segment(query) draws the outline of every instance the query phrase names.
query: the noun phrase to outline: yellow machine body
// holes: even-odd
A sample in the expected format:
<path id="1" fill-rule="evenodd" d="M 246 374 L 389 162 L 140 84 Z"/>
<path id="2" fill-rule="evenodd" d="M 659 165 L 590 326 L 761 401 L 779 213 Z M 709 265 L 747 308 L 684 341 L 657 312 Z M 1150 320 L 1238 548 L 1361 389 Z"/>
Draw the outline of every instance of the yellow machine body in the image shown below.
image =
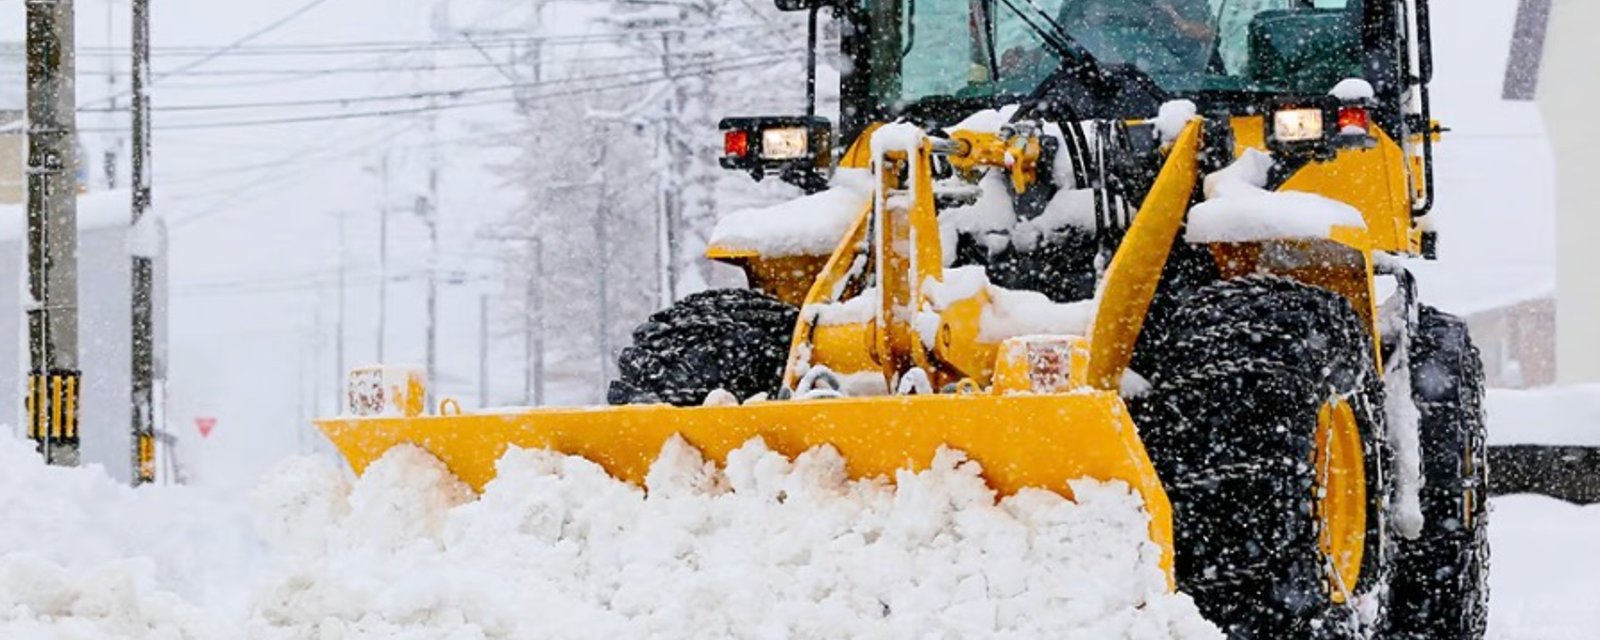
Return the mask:
<path id="1" fill-rule="evenodd" d="M 489 412 L 438 416 L 360 417 L 321 420 L 318 424 L 358 473 L 392 447 L 409 442 L 433 453 L 466 482 L 479 490 L 494 478 L 494 462 L 510 447 L 545 448 L 590 459 L 619 479 L 641 484 L 652 460 L 675 433 L 718 462 L 753 437 L 789 456 L 823 444 L 839 450 L 853 478 L 892 477 L 899 469 L 925 469 L 940 446 L 963 450 L 983 466 L 985 478 L 1001 495 L 1036 486 L 1070 497 L 1069 480 L 1084 477 L 1125 482 L 1143 496 L 1150 518 L 1151 539 L 1163 549 L 1162 566 L 1172 578 L 1172 511 L 1160 480 L 1118 391 L 1168 259 L 1201 178 L 1198 157 L 1204 126 L 1195 118 L 1165 150 L 1166 161 L 1105 273 L 1088 335 L 1059 336 L 1067 383 L 1040 390 L 1037 362 L 1024 355 L 1029 341 L 984 342 L 979 326 L 989 300 L 982 293 L 937 310 L 937 328 L 929 327 L 927 285 L 944 277 L 929 166 L 935 143 L 927 139 L 916 149 L 872 151 L 870 129 L 847 152 L 841 166 L 876 169 L 876 193 L 829 255 L 767 257 L 736 247 L 713 247 L 710 256 L 745 267 L 754 285 L 800 307 L 784 385 L 792 390 L 805 372 L 820 365 L 842 374 L 881 375 L 888 392 L 912 370 L 923 370 L 934 389 L 959 388 L 959 393 L 765 401 L 733 406 L 680 408 L 661 405 Z M 1332 229 L 1327 240 L 1287 240 L 1212 246 L 1225 277 L 1273 271 L 1345 294 L 1372 323 L 1374 343 L 1377 337 L 1372 255 L 1374 251 L 1414 253 L 1419 243 L 1409 212 L 1417 178 L 1408 175 L 1408 154 L 1380 132 L 1374 149 L 1342 151 L 1333 161 L 1310 163 L 1282 188 L 1315 192 L 1352 205 L 1364 214 L 1367 228 Z M 957 136 L 951 164 L 963 172 L 979 168 L 1032 172 L 1032 163 L 1004 165 L 1009 142 L 995 136 Z M 876 294 L 871 321 L 820 325 L 812 308 Z M 1238 150 L 1262 146 L 1260 117 L 1233 120 Z M 1318 459 L 1341 468 L 1360 464 L 1346 446 Z M 884 274 L 870 290 L 860 280 L 863 260 Z M 1330 534 L 1328 545 L 1346 545 L 1343 531 Z M 1028 186 L 1029 178 L 1009 175 L 1019 190 Z M 1283 260 L 1285 251 L 1317 260 Z M 1008 153 L 1030 152 L 1025 144 Z"/>

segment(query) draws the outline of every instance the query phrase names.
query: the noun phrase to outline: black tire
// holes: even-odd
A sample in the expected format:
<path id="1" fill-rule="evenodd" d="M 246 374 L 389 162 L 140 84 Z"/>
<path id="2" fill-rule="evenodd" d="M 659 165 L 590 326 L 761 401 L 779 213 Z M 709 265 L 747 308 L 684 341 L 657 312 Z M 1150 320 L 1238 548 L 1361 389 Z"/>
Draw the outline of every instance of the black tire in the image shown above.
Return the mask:
<path id="1" fill-rule="evenodd" d="M 1388 491 L 1388 452 L 1383 429 L 1383 389 L 1376 373 L 1370 332 L 1345 298 L 1328 291 L 1277 278 L 1251 277 L 1206 285 L 1184 297 L 1144 356 L 1151 389 L 1132 403 L 1135 420 L 1174 506 L 1177 583 L 1230 638 L 1350 638 L 1368 635 L 1381 613 L 1390 560 L 1384 507 Z M 1319 410 L 1336 396 L 1349 403 L 1359 428 L 1367 489 L 1365 534 L 1360 577 L 1344 603 L 1335 603 L 1330 559 L 1321 547 L 1315 457 Z M 1362 618 L 1357 603 L 1366 603 L 1371 620 Z"/>
<path id="2" fill-rule="evenodd" d="M 756 290 L 724 289 L 696 293 L 655 314 L 633 332 L 633 345 L 622 350 L 618 358 L 619 380 L 611 381 L 607 400 L 612 404 L 668 403 L 679 406 L 697 406 L 715 389 L 725 389 L 742 400 L 760 393 L 777 394 L 798 312 L 794 307 Z"/>
<path id="3" fill-rule="evenodd" d="M 1489 546 L 1488 539 L 1488 447 L 1483 408 L 1484 386 L 1481 358 L 1462 320 L 1426 306 L 1421 308 L 1409 351 L 1413 400 L 1418 408 L 1424 483 L 1419 497 L 1425 521 L 1420 536 L 1414 540 L 1400 539 L 1391 599 L 1391 627 L 1394 637 L 1407 639 L 1478 640 L 1485 636 L 1487 624 Z"/>

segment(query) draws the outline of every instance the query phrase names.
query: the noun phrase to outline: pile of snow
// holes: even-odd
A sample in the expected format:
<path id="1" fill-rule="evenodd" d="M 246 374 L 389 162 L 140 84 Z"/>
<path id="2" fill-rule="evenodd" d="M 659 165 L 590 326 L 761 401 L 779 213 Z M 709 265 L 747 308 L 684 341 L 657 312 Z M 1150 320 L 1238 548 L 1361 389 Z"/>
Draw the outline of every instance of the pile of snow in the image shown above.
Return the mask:
<path id="1" fill-rule="evenodd" d="M 719 220 L 708 241 L 711 247 L 742 251 L 753 251 L 769 257 L 831 254 L 857 217 L 863 212 L 873 194 L 872 176 L 864 169 L 839 169 L 829 189 L 766 207 L 737 211 Z"/>
<path id="2" fill-rule="evenodd" d="M 102 468 L 70 469 L 44 466 L 30 444 L 14 439 L 10 429 L 0 428 L 0 585 L 0 638 L 224 637 L 215 615 L 203 611 L 238 611 L 249 595 L 234 585 L 257 572 L 261 548 L 252 535 L 249 514 L 237 501 L 187 488 L 151 487 L 137 491 L 106 476 Z"/>
<path id="3" fill-rule="evenodd" d="M 1600 539 L 1600 505 L 1581 507 L 1543 496 L 1510 496 L 1494 499 L 1489 530 L 1491 548 L 1489 640 L 1590 640 L 1600 628 L 1600 598 L 1595 586 L 1600 577 L 1600 552 L 1596 551 L 1595 540 Z"/>
<path id="4" fill-rule="evenodd" d="M 251 623 L 292 638 L 342 632 L 364 637 L 434 637 L 447 630 L 465 637 L 902 637 L 945 636 L 1220 637 L 1183 595 L 1166 595 L 1139 498 L 1124 485 L 1078 482 L 1076 504 L 1044 491 L 1025 492 L 997 503 L 973 464 L 954 452 L 942 452 L 929 472 L 899 474 L 897 490 L 884 482 L 848 482 L 842 459 L 830 449 L 818 449 L 791 461 L 753 441 L 732 455 L 725 471 L 703 460 L 695 450 L 677 440 L 667 446 L 647 477 L 648 492 L 613 480 L 591 462 L 541 451 L 513 450 L 498 463 L 499 475 L 479 500 L 460 502 L 459 487 L 431 456 L 414 449 L 396 449 L 375 465 L 348 493 L 349 514 L 341 517 L 323 507 L 322 497 L 339 494 L 339 484 L 311 492 L 312 515 L 288 508 L 281 517 L 327 535 L 318 545 L 295 540 L 295 550 L 326 550 L 298 556 L 288 574 L 264 594 Z"/>
<path id="5" fill-rule="evenodd" d="M 1163 143 L 1170 143 L 1174 141 L 1180 136 L 1191 120 L 1195 118 L 1198 112 L 1196 104 L 1188 100 L 1174 100 L 1162 104 L 1153 123 Z"/>
<path id="6" fill-rule="evenodd" d="M 1487 392 L 1486 411 L 1490 418 L 1489 443 L 1493 445 L 1531 444 L 1600 447 L 1600 385 L 1578 385 L 1527 390 L 1492 389 Z"/>
<path id="7" fill-rule="evenodd" d="M 0 440 L 0 502 L 10 554 L 0 557 L 0 637 L 258 638 L 959 637 L 1221 638 L 1185 595 L 1167 593 L 1141 499 L 1123 483 L 1075 482 L 1076 503 L 1044 491 L 1026 491 L 997 502 L 974 464 L 955 451 L 942 451 L 928 471 L 869 481 L 847 481 L 843 459 L 827 447 L 790 460 L 754 441 L 732 454 L 722 470 L 681 441 L 669 443 L 647 477 L 648 491 L 612 479 L 590 461 L 543 451 L 511 449 L 498 463 L 498 477 L 479 498 L 420 448 L 396 448 L 353 481 L 325 458 L 294 458 L 281 463 L 248 503 L 184 490 L 120 487 L 97 470 L 46 469 L 22 442 Z"/>
<path id="8" fill-rule="evenodd" d="M 919 316 L 918 328 L 925 344 L 933 344 L 938 328 L 937 315 L 958 302 L 982 295 L 987 301 L 980 316 L 979 341 L 997 343 L 1011 338 L 1034 335 L 1086 335 L 1098 302 L 1094 299 L 1060 304 L 1037 292 L 1008 289 L 992 284 L 987 277 L 985 267 L 974 265 L 944 269 L 941 280 L 928 279 L 922 285 L 922 291 L 929 304 Z M 922 320 L 931 316 L 932 320 Z"/>
<path id="9" fill-rule="evenodd" d="M 1360 78 L 1348 78 L 1341 81 L 1330 91 L 1330 95 L 1344 102 L 1353 102 L 1370 101 L 1375 99 L 1375 88 L 1367 81 Z"/>
<path id="10" fill-rule="evenodd" d="M 991 171 L 978 180 L 978 199 L 969 205 L 948 208 L 940 212 L 938 218 L 944 262 L 946 266 L 954 263 L 960 235 L 967 235 L 983 241 L 991 256 L 1004 251 L 1010 244 L 1010 232 L 1017 224 L 1018 220 L 1007 185 L 1009 179 L 1004 172 Z"/>
<path id="11" fill-rule="evenodd" d="M 1205 177 L 1204 190 L 1207 201 L 1195 206 L 1189 214 L 1186 239 L 1192 243 L 1254 242 L 1278 239 L 1316 239 L 1329 237 L 1332 228 L 1336 226 L 1365 228 L 1364 220 L 1358 210 L 1345 203 L 1317 194 L 1301 192 L 1278 192 L 1265 190 L 1273 163 L 1271 156 L 1256 149 L 1247 149 L 1243 155 L 1228 167 Z"/>

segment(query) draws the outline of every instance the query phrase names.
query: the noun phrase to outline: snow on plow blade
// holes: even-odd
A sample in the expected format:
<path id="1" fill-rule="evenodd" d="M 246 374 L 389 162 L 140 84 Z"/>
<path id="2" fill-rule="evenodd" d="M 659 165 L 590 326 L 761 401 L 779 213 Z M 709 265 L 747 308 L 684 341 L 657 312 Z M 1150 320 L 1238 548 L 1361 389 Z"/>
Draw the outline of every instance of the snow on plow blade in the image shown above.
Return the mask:
<path id="1" fill-rule="evenodd" d="M 640 485 L 662 446 L 676 433 L 717 463 L 753 437 L 760 437 L 773 450 L 792 458 L 816 446 L 831 445 L 844 457 L 851 478 L 894 477 L 897 470 L 926 470 L 941 445 L 960 450 L 982 465 L 985 481 L 1003 496 L 1034 486 L 1072 498 L 1069 479 L 1122 480 L 1141 493 L 1151 518 L 1150 536 L 1162 551 L 1161 565 L 1172 584 L 1172 528 L 1170 503 L 1121 398 L 1107 391 L 1069 394 L 1011 395 L 943 395 L 780 401 L 731 406 L 680 408 L 666 405 L 546 409 L 409 417 L 350 417 L 320 420 L 318 425 L 358 474 L 393 446 L 410 443 L 431 452 L 464 481 L 479 491 L 495 476 L 495 462 L 510 447 L 546 449 L 591 460 L 619 479 Z"/>

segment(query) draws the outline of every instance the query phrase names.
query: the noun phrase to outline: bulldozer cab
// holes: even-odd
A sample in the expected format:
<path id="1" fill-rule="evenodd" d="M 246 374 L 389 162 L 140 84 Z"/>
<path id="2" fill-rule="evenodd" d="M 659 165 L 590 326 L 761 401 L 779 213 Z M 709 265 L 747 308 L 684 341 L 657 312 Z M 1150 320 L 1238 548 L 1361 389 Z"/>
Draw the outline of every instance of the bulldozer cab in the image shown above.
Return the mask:
<path id="1" fill-rule="evenodd" d="M 950 124 L 979 109 L 1019 103 L 1054 117 L 1120 119 L 1149 117 L 1164 100 L 1191 99 L 1204 110 L 1238 111 L 1287 97 L 1324 96 L 1344 78 L 1365 78 L 1376 88 L 1376 124 L 1398 134 L 1406 110 L 1420 112 L 1410 88 L 1424 86 L 1429 65 L 1425 21 L 1416 20 L 1417 11 L 1427 11 L 1424 0 L 864 0 L 843 2 L 834 12 L 844 23 L 843 54 L 849 60 L 842 81 L 841 133 L 848 144 L 869 124 L 904 117 L 930 124 Z"/>

